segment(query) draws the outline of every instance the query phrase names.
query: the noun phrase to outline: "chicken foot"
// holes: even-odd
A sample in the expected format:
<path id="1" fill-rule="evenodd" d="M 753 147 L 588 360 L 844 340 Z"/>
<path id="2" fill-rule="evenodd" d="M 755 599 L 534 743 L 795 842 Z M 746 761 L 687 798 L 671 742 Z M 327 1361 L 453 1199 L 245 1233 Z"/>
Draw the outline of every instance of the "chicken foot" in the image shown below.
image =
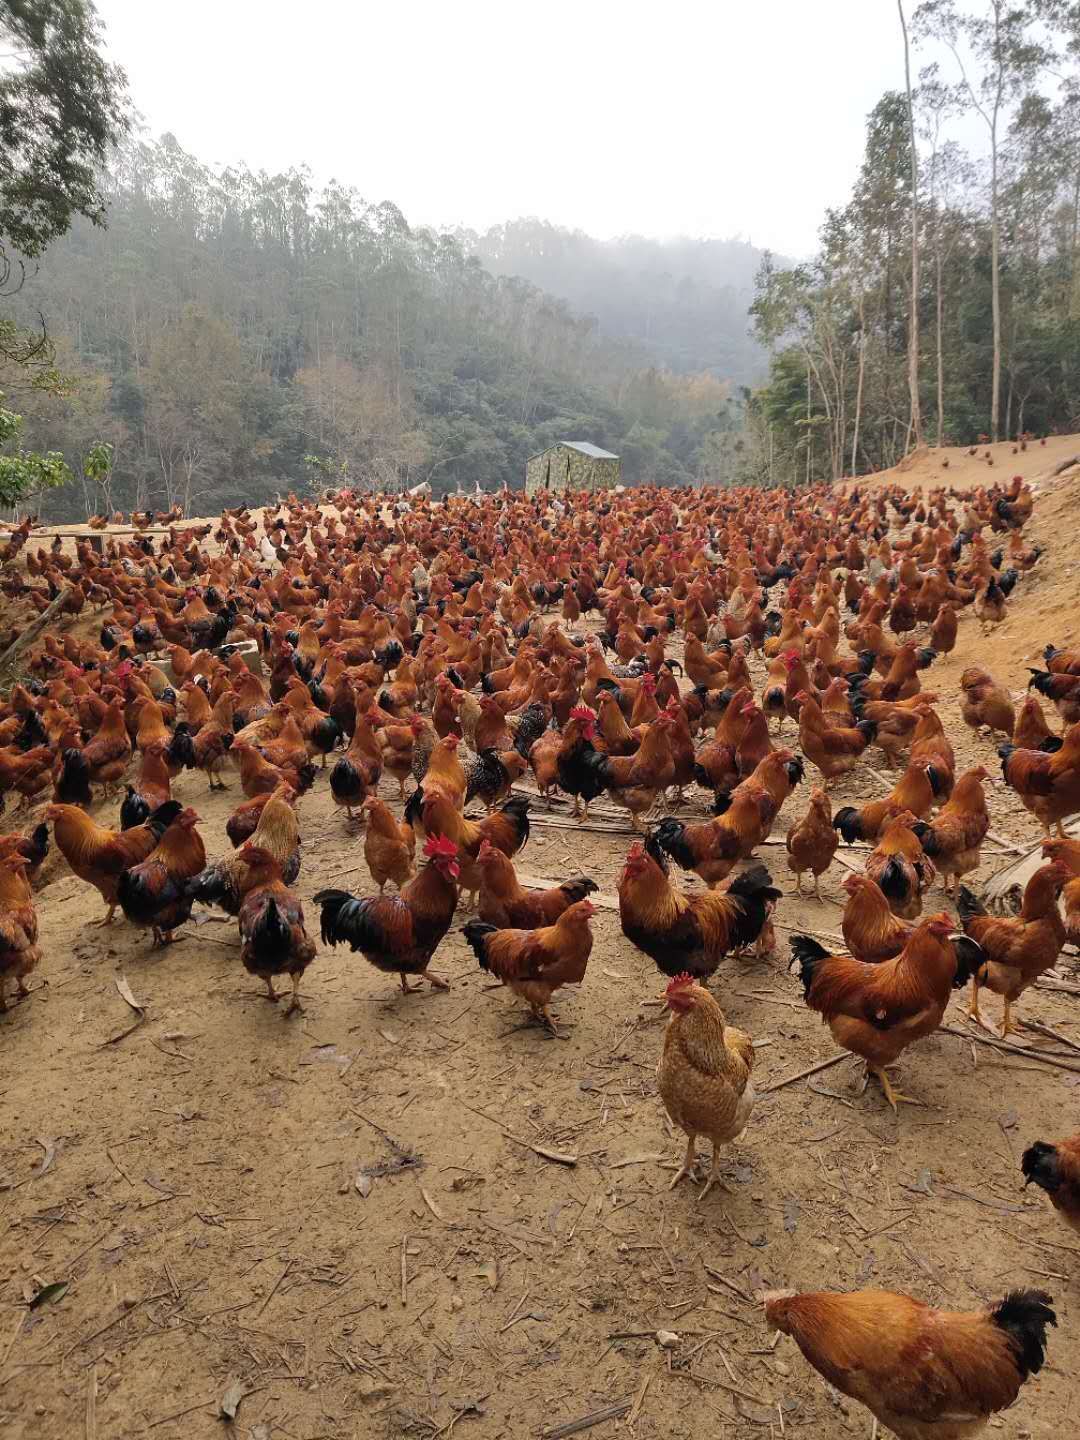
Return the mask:
<path id="1" fill-rule="evenodd" d="M 94 927 L 103 927 L 111 924 L 118 904 L 114 902 L 109 905 L 107 913 L 104 918 L 88 923 Z"/>
<path id="2" fill-rule="evenodd" d="M 693 1179 L 696 1166 L 696 1135 L 689 1135 L 686 1153 L 681 1168 L 677 1171 L 668 1188 L 673 1190 L 683 1178 Z"/>
<path id="3" fill-rule="evenodd" d="M 298 973 L 293 975 L 292 980 L 292 993 L 290 1001 L 284 1013 L 286 1018 L 295 1012 L 303 1013 L 303 1008 L 300 1001 L 299 994 L 299 990 L 301 975 Z"/>
<path id="4" fill-rule="evenodd" d="M 894 1090 L 884 1068 L 871 1065 L 867 1068 L 881 1082 L 885 1098 L 896 1113 L 899 1103 L 911 1103 L 919 1106 L 922 1102 Z"/>

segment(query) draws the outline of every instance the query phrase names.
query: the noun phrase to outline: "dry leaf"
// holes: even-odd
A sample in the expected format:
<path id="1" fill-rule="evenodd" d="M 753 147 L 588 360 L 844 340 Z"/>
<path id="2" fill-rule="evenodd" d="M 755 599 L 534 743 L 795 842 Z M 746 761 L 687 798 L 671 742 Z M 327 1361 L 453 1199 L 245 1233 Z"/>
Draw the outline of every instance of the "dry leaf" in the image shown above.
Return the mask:
<path id="1" fill-rule="evenodd" d="M 420 1187 L 421 1196 L 431 1212 L 439 1221 L 445 1223 L 445 1218 L 431 1195 L 424 1187 Z"/>
<path id="2" fill-rule="evenodd" d="M 396 1044 L 400 1042 L 400 1036 L 389 1030 L 383 1029 L 378 1029 L 377 1033 L 389 1043 Z"/>
<path id="3" fill-rule="evenodd" d="M 129 1005 L 131 1009 L 141 1016 L 145 1013 L 145 1007 L 136 1000 L 124 975 L 120 973 L 114 977 L 115 987 L 123 1000 Z"/>
<path id="4" fill-rule="evenodd" d="M 666 1155 L 651 1153 L 638 1153 L 616 1161 L 609 1162 L 609 1168 L 621 1168 L 632 1165 L 659 1162 L 665 1159 Z"/>
<path id="5" fill-rule="evenodd" d="M 370 1177 L 361 1171 L 356 1175 L 354 1183 L 356 1191 L 361 1195 L 361 1197 L 366 1199 L 371 1192 L 372 1184 Z"/>
<path id="6" fill-rule="evenodd" d="M 497 1261 L 493 1259 L 484 1263 L 475 1273 L 478 1278 L 482 1278 L 487 1280 L 490 1290 L 497 1290 L 499 1282 L 499 1270 Z"/>
<path id="7" fill-rule="evenodd" d="M 37 1137 L 36 1143 L 42 1147 L 45 1153 L 41 1163 L 37 1170 L 32 1174 L 31 1179 L 41 1178 L 51 1167 L 56 1157 L 58 1146 L 58 1141 Z"/>
<path id="8" fill-rule="evenodd" d="M 220 1416 L 227 1421 L 235 1420 L 239 1406 L 247 1393 L 246 1386 L 239 1380 L 233 1380 L 228 1387 L 221 1399 L 219 1410 Z"/>
<path id="9" fill-rule="evenodd" d="M 66 1292 L 68 1288 L 68 1281 L 47 1284 L 38 1291 L 29 1302 L 29 1309 L 34 1310 L 47 1303 L 60 1299 Z"/>
<path id="10" fill-rule="evenodd" d="M 143 1177 L 146 1184 L 162 1195 L 171 1196 L 177 1193 L 174 1187 L 165 1183 L 159 1177 L 149 1174 Z"/>

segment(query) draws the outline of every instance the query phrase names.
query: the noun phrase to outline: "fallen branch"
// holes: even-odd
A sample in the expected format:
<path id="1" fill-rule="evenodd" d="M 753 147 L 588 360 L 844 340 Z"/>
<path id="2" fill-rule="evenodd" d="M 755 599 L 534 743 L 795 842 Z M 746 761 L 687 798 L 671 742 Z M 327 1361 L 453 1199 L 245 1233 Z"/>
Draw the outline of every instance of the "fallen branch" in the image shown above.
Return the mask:
<path id="1" fill-rule="evenodd" d="M 20 653 L 31 644 L 48 626 L 70 596 L 71 588 L 65 586 L 57 596 L 39 616 L 24 629 L 0 656 L 0 674 L 12 665 Z"/>
<path id="2" fill-rule="evenodd" d="M 619 1419 L 630 1411 L 633 1401 L 633 1396 L 622 1401 L 585 1415 L 556 1427 L 543 1429 L 540 1433 L 543 1440 L 562 1440 L 592 1428 L 609 1420 Z"/>
<path id="3" fill-rule="evenodd" d="M 1033 1059 L 1054 1068 L 1080 1074 L 1080 1062 L 1071 1063 L 1067 1060 L 1051 1057 L 1033 1048 L 1014 1045 L 977 1033 L 965 1031 L 946 1025 L 941 1025 L 938 1030 L 965 1040 L 984 1045 L 1002 1052 L 1023 1058 Z"/>
<path id="4" fill-rule="evenodd" d="M 499 1121 L 482 1111 L 470 1105 L 459 1097 L 459 1101 L 464 1107 L 480 1117 L 497 1126 L 506 1138 L 529 1150 L 541 1158 L 571 1168 L 575 1167 L 579 1161 L 577 1155 L 557 1151 L 536 1145 L 511 1132 Z"/>
<path id="5" fill-rule="evenodd" d="M 777 1091 L 801 1079 L 810 1077 L 850 1057 L 850 1052 L 842 1051 L 828 1059 L 819 1062 L 784 1079 L 766 1087 L 758 1093 L 765 1094 Z"/>

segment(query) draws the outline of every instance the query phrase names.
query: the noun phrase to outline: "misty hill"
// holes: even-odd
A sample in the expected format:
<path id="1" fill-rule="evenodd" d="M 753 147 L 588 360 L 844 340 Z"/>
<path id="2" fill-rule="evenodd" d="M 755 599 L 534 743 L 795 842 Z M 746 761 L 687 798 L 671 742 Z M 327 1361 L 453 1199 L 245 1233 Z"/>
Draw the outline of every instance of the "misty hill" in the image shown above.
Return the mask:
<path id="1" fill-rule="evenodd" d="M 638 344 L 655 364 L 680 372 L 707 371 L 743 385 L 761 380 L 766 367 L 766 354 L 748 333 L 747 311 L 754 294 L 754 278 L 764 253 L 747 241 L 680 238 L 662 241 L 634 235 L 605 241 L 531 217 L 492 228 L 480 235 L 465 231 L 462 237 L 493 274 L 520 276 L 569 304 L 579 314 L 595 316 L 603 334 Z"/>
<path id="2" fill-rule="evenodd" d="M 413 226 L 392 202 L 371 205 L 340 184 L 317 190 L 305 169 L 271 174 L 206 166 L 167 136 L 125 146 L 109 179 L 107 229 L 79 220 L 47 253 L 10 304 L 18 321 L 33 328 L 42 315 L 72 389 L 57 399 L 0 370 L 0 389 L 26 420 L 26 444 L 61 451 L 75 472 L 96 440 L 114 445 L 116 468 L 107 487 L 52 492 L 42 501 L 45 515 L 67 519 L 102 509 L 183 506 L 188 514 L 265 500 L 280 491 L 342 480 L 384 488 L 427 481 L 437 490 L 521 484 L 527 457 L 559 439 L 587 440 L 620 454 L 628 483 L 647 477 L 675 484 L 730 474 L 738 416 L 725 379 L 746 323 L 742 296 L 716 294 L 714 312 L 727 316 L 705 373 L 689 373 L 694 305 L 683 295 L 685 334 L 679 342 L 679 280 L 658 278 L 657 328 L 680 365 L 659 366 L 656 349 L 625 338 L 637 322 L 628 300 L 622 328 L 590 318 L 530 280 L 492 269 L 457 236 Z M 636 306 L 648 305 L 641 261 L 626 283 Z M 596 281 L 616 315 L 618 286 Z"/>

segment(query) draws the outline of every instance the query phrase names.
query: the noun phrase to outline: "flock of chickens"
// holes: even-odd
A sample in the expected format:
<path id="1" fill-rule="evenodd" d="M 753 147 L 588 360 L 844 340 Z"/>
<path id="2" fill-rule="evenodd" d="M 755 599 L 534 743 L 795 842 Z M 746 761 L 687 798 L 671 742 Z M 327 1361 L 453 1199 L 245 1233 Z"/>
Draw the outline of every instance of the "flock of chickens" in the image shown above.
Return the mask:
<path id="1" fill-rule="evenodd" d="M 669 1017 L 657 1070 L 659 1095 L 688 1144 L 672 1185 L 695 1173 L 697 1137 L 712 1140 L 711 1189 L 722 1146 L 744 1132 L 754 1107 L 752 1038 L 727 1024 L 711 979 L 726 956 L 775 946 L 771 917 L 782 893 L 757 854 L 811 766 L 820 779 L 785 838 L 797 894 L 834 864 L 841 841 L 863 849 L 844 877 L 843 955 L 804 934 L 789 945 L 807 1002 L 899 1105 L 886 1068 L 941 1024 L 952 990 L 970 983 L 973 1020 L 983 990 L 1004 997 L 1003 1035 L 1015 1027 L 1016 1001 L 1080 934 L 1080 842 L 1066 838 L 1060 822 L 1080 810 L 1080 653 L 1048 648 L 1021 710 L 981 667 L 963 673 L 963 718 L 982 735 L 999 735 L 1003 779 L 1048 832 L 1043 856 L 1015 917 L 991 917 L 966 885 L 990 826 L 981 765 L 960 774 L 925 675 L 956 643 L 958 611 L 969 604 L 984 628 L 1001 620 L 1011 590 L 1040 557 L 1023 539 L 1033 495 L 1019 477 L 1007 487 L 911 496 L 897 489 L 716 492 L 635 491 L 616 495 L 388 502 L 342 490 L 318 505 L 291 497 L 256 518 L 241 508 L 196 529 L 170 513 L 161 538 L 137 533 L 32 551 L 29 522 L 0 545 L 0 587 L 10 603 L 95 621 L 46 634 L 0 708 L 0 796 L 47 802 L 36 826 L 0 837 L 0 1010 L 40 961 L 33 884 L 52 839 L 72 871 L 126 919 L 166 945 L 200 902 L 237 918 L 243 965 L 277 1001 L 276 980 L 291 984 L 290 1012 L 317 952 L 295 887 L 301 861 L 298 807 L 321 773 L 350 830 L 362 821 L 364 857 L 378 893 L 316 892 L 322 943 L 347 945 L 408 989 L 449 984 L 430 967 L 460 908 L 476 910 L 462 931 L 478 962 L 554 1031 L 553 994 L 586 978 L 597 884 L 583 876 L 544 891 L 522 886 L 513 862 L 529 838 L 530 795 L 512 789 L 529 772 L 548 807 L 560 791 L 584 820 L 601 796 L 628 812 L 635 838 L 617 885 L 622 934 L 663 972 Z M 768 1294 L 765 1313 L 825 1377 L 903 1438 L 972 1436 L 1043 1364 L 1050 1296 L 1016 1291 L 982 1313 L 939 1312 L 903 1295 Z M 225 826 L 232 850 L 209 862 L 195 809 L 172 797 L 182 770 L 202 770 L 213 790 L 233 771 L 245 796 Z M 1022 1168 L 1080 1232 L 1080 1138 L 1031 1144 Z M 876 749 L 896 780 L 882 799 L 833 811 L 827 790 Z M 692 786 L 708 795 L 708 819 L 678 818 Z M 957 911 L 922 911 L 937 878 Z M 396 780 L 402 816 L 377 794 L 383 775 Z M 120 799 L 115 829 L 90 810 Z M 1054 705 L 1064 733 L 1050 728 L 1039 695 Z M 679 885 L 673 866 L 705 883 Z"/>

